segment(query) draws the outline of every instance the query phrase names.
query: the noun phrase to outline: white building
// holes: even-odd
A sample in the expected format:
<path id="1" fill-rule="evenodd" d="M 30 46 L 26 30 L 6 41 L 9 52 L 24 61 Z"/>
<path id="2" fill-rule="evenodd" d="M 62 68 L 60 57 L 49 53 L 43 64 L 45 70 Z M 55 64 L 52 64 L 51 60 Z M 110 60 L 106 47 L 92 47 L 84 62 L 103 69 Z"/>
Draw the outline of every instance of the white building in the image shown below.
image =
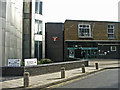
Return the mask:
<path id="1" fill-rule="evenodd" d="M 0 64 L 1 64 L 0 66 L 7 66 L 8 64 L 8 59 L 20 59 L 24 60 L 26 58 L 38 58 L 40 59 L 45 57 L 45 34 L 43 13 L 42 4 L 43 6 L 43 1 L 41 0 L 32 0 L 32 2 L 30 2 L 27 0 L 24 3 L 23 0 L 5 0 L 7 1 L 1 0 L 0 3 Z M 41 45 L 40 48 L 38 46 L 39 43 Z M 38 47 L 40 49 L 38 51 Z M 38 55 L 39 53 L 39 57 Z"/>
<path id="2" fill-rule="evenodd" d="M 45 57 L 45 27 L 43 13 L 43 1 L 41 0 L 32 0 L 32 2 L 24 2 L 24 16 L 23 23 L 24 21 L 23 29 L 24 33 L 23 31 L 23 58 L 32 58 L 36 57 L 39 61 L 40 59 Z"/>

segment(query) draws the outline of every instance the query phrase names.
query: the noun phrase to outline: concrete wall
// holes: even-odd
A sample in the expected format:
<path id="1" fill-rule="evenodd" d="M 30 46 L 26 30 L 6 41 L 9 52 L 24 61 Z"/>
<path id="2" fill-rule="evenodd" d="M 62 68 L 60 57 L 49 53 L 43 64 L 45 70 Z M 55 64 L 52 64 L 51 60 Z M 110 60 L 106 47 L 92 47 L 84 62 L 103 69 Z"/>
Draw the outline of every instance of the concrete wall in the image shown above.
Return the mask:
<path id="1" fill-rule="evenodd" d="M 73 61 L 69 62 L 63 62 L 59 63 L 45 64 L 40 65 L 36 66 L 22 67 L 3 67 L 2 70 L 3 73 L 1 74 L 4 76 L 23 76 L 24 71 L 25 72 L 29 72 L 31 76 L 44 74 L 56 72 L 60 72 L 61 68 L 61 67 L 65 67 L 65 70 L 75 69 L 76 68 L 80 68 L 82 64 L 85 64 L 85 66 L 88 66 L 88 61 Z"/>
<path id="2" fill-rule="evenodd" d="M 35 57 L 36 59 L 35 54 L 35 20 L 40 20 L 42 23 L 42 35 L 40 35 L 42 38 L 42 40 L 37 40 L 42 42 L 42 51 L 41 49 L 42 53 L 42 58 L 45 58 L 45 26 L 44 19 L 43 15 L 41 15 L 37 13 L 35 13 L 35 0 L 32 0 L 32 2 L 24 2 L 23 5 L 24 6 L 23 13 L 24 11 L 23 16 L 24 14 L 23 23 L 24 23 L 23 26 L 23 59 L 28 58 L 33 58 Z M 41 1 L 43 0 L 39 0 Z"/>
<path id="3" fill-rule="evenodd" d="M 32 51 L 31 46 L 32 42 L 31 37 L 32 33 L 31 35 L 31 10 L 30 6 L 31 8 L 31 3 L 29 2 L 24 2 L 23 5 L 24 6 L 23 11 L 24 15 L 23 13 L 24 16 L 23 21 L 23 50 L 22 55 L 23 53 L 23 59 L 26 58 L 31 58 L 31 49 Z"/>
<path id="4" fill-rule="evenodd" d="M 2 60 L 2 66 L 7 66 L 8 64 L 8 59 L 12 59 L 15 58 L 13 59 L 17 58 L 22 59 L 22 15 L 23 11 L 22 13 L 23 5 L 22 0 L 17 2 L 13 1 L 12 2 L 6 1 L 7 2 L 2 1 L 4 2 L 1 1 L 0 3 L 3 3 L 0 5 L 2 5 L 0 9 L 0 10 L 2 14 L 0 16 L 0 21 L 1 21 L 0 23 L 2 23 L 0 27 L 1 27 L 0 30 L 0 53 L 1 51 L 0 56 L 0 60 Z"/>

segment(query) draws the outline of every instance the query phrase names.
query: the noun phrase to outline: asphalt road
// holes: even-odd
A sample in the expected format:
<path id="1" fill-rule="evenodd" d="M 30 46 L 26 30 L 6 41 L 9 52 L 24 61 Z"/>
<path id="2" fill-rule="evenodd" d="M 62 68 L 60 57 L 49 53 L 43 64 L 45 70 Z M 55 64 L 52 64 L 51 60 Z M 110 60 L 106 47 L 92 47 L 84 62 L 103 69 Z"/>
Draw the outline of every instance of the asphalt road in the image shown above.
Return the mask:
<path id="1" fill-rule="evenodd" d="M 118 88 L 118 69 L 111 69 L 107 70 L 104 71 L 100 72 L 99 72 L 95 74 L 89 75 L 86 77 L 82 78 L 78 78 L 74 80 L 66 82 L 64 82 L 61 84 L 59 84 L 51 87 L 54 88 L 55 90 L 55 88 L 59 89 L 57 88 L 61 88 L 61 90 L 64 88 L 67 88 L 65 89 L 70 88 L 68 89 L 72 88 L 70 89 L 75 88 Z M 114 89 L 112 90 L 117 90 L 115 89 Z"/>

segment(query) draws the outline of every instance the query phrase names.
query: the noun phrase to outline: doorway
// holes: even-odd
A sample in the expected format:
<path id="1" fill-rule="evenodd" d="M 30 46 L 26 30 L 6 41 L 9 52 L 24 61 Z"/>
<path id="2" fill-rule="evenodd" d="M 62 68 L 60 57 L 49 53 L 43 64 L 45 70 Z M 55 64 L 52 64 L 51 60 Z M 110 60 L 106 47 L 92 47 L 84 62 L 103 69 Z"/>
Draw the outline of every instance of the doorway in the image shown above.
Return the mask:
<path id="1" fill-rule="evenodd" d="M 91 59 L 99 57 L 98 56 L 98 48 L 96 47 L 97 48 L 93 47 L 87 47 L 83 48 L 85 47 L 80 48 L 76 48 L 73 47 L 69 48 L 68 49 L 68 57 L 71 58 L 79 58 L 84 59 L 82 58 L 87 59 Z"/>
<path id="2" fill-rule="evenodd" d="M 40 41 L 35 41 L 35 58 L 37 58 L 37 60 L 43 59 L 42 58 L 42 42 Z"/>

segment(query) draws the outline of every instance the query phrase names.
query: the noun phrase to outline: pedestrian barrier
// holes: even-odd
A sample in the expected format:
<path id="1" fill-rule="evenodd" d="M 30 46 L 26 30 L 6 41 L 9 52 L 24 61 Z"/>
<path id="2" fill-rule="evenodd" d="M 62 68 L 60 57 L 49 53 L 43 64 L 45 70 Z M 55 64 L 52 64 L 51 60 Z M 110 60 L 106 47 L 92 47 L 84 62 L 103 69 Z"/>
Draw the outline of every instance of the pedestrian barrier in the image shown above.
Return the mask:
<path id="1" fill-rule="evenodd" d="M 99 63 L 95 63 L 96 70 L 97 69 L 99 69 L 98 64 Z"/>
<path id="2" fill-rule="evenodd" d="M 62 67 L 61 70 L 61 78 L 65 78 L 65 67 Z"/>
<path id="3" fill-rule="evenodd" d="M 29 72 L 24 72 L 24 87 L 29 87 Z"/>
<path id="4" fill-rule="evenodd" d="M 85 66 L 86 65 L 82 64 L 82 73 L 85 73 Z"/>

